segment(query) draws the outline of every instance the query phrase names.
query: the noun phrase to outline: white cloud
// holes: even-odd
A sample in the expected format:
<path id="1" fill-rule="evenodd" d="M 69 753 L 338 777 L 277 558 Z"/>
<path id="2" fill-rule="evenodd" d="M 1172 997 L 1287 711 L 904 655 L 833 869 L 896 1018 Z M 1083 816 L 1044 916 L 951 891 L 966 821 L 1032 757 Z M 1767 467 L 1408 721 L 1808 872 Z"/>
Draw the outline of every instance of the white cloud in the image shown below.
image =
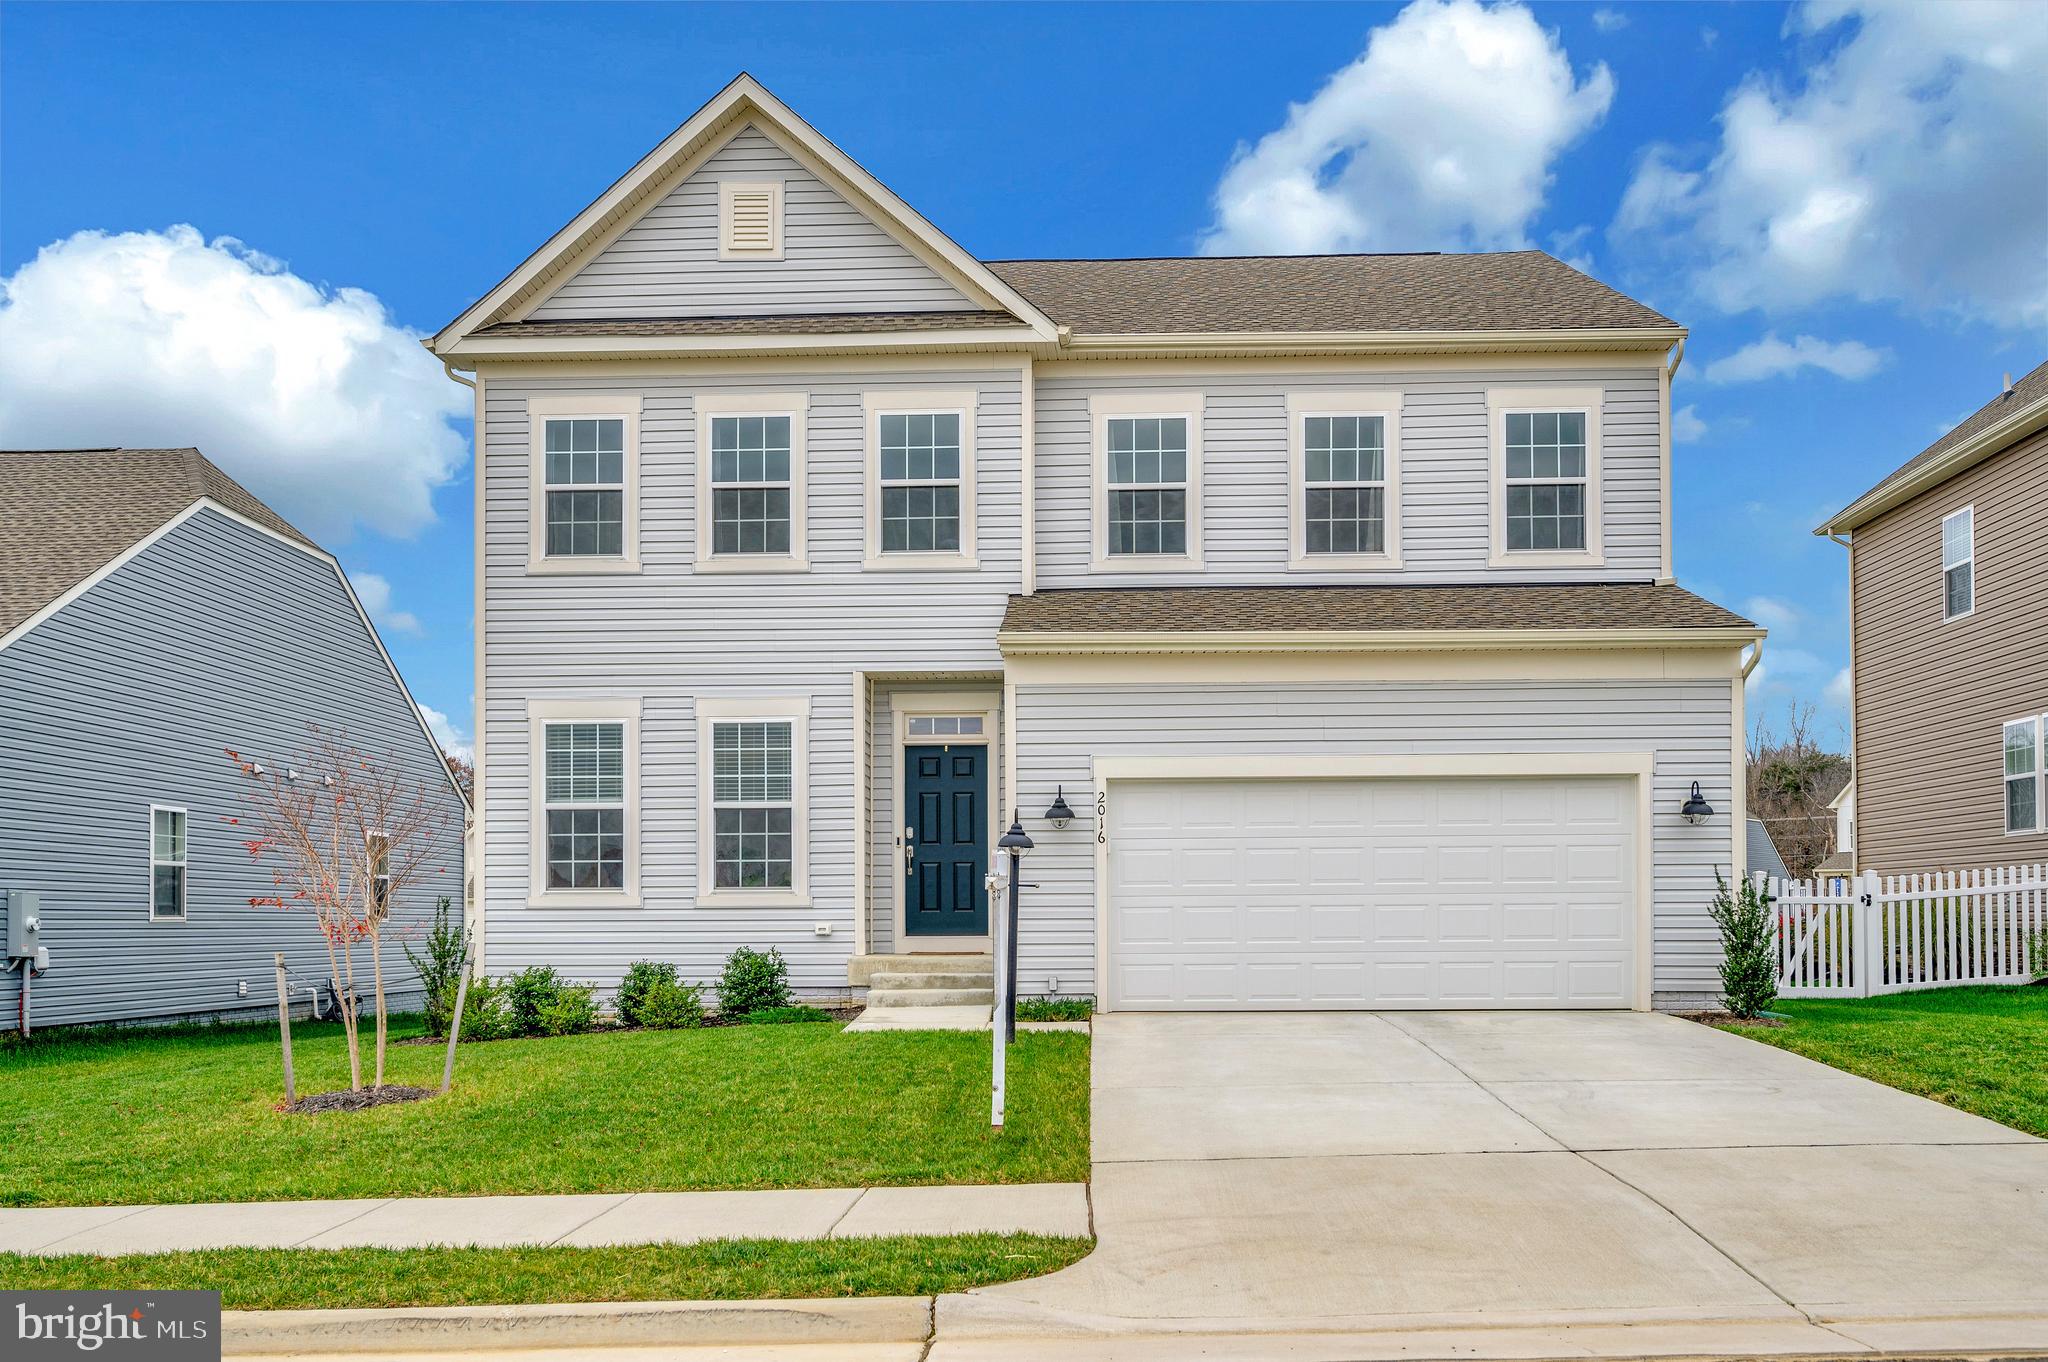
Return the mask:
<path id="1" fill-rule="evenodd" d="M 1853 692 L 1852 668 L 1845 666 L 1836 673 L 1824 690 L 1824 697 L 1830 705 L 1845 712 L 1850 711 Z"/>
<path id="2" fill-rule="evenodd" d="M 161 232 L 81 232 L 47 246 L 0 284 L 0 440 L 14 447 L 195 446 L 315 538 L 346 538 L 358 525 L 387 534 L 408 535 L 433 522 L 432 490 L 449 479 L 466 458 L 465 440 L 447 421 L 469 412 L 469 398 L 368 291 L 317 286 L 229 237 L 208 242 L 190 225 Z"/>
<path id="3" fill-rule="evenodd" d="M 1727 311 L 1794 309 L 1832 298 L 1901 302 L 1923 311 L 1946 311 L 2011 327 L 2035 327 L 2048 320 L 2048 199 L 2042 194 L 2040 168 L 2048 159 L 2048 100 L 2042 97 L 2039 74 L 2048 68 L 2048 26 L 2027 8 L 1988 0 L 1812 0 L 1794 11 L 1787 25 L 1819 57 L 1789 84 L 1753 74 L 1729 94 L 1721 111 L 1719 144 L 1700 157 L 1661 144 L 1648 149 L 1616 217 L 1617 234 L 1639 234 L 1647 250 L 1671 249 L 1707 299 Z"/>
<path id="4" fill-rule="evenodd" d="M 1758 595 L 1747 598 L 1742 604 L 1742 613 L 1770 631 L 1775 639 L 1783 641 L 1796 635 L 1803 615 L 1799 608 L 1778 598 Z"/>
<path id="5" fill-rule="evenodd" d="M 458 757 L 466 761 L 474 761 L 474 752 L 472 742 L 461 730 L 456 727 L 447 715 L 425 704 L 419 704 L 418 708 L 435 740 L 448 755 Z"/>
<path id="6" fill-rule="evenodd" d="M 1517 2 L 1483 5 L 1474 0 L 1414 0 L 1388 24 L 1372 31 L 1363 54 L 1328 80 L 1306 103 L 1291 104 L 1285 124 L 1249 147 L 1240 145 L 1215 194 L 1215 219 L 1200 245 L 1211 254 L 1525 247 L 1526 229 L 1542 207 L 1554 160 L 1603 119 L 1616 85 L 1604 63 L 1579 82 L 1558 39 Z"/>
<path id="7" fill-rule="evenodd" d="M 1852 382 L 1873 376 L 1891 360 L 1890 352 L 1853 340 L 1832 343 L 1809 335 L 1799 335 L 1789 343 L 1772 333 L 1704 366 L 1703 378 L 1714 383 L 1743 383 L 1790 375 L 1809 368 L 1819 369 Z"/>
<path id="8" fill-rule="evenodd" d="M 421 621 L 411 612 L 391 609 L 391 588 L 387 580 L 378 574 L 364 572 L 351 574 L 350 580 L 360 601 L 375 623 L 382 628 L 418 636 L 424 633 Z"/>
<path id="9" fill-rule="evenodd" d="M 1627 14 L 1608 8 L 1595 9 L 1591 17 L 1593 25 L 1599 32 L 1606 33 L 1616 32 L 1627 27 L 1631 21 Z"/>
<path id="10" fill-rule="evenodd" d="M 1687 404 L 1672 413 L 1672 436 L 1676 443 L 1693 443 L 1705 438 L 1709 429 L 1708 423 L 1699 416 L 1693 404 Z"/>

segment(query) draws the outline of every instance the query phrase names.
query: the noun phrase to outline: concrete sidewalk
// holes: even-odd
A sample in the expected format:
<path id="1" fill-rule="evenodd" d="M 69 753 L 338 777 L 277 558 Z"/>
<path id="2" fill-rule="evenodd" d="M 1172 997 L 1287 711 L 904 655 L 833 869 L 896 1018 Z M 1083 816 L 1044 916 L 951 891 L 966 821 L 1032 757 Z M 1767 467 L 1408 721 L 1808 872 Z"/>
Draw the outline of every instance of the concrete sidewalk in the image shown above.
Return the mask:
<path id="1" fill-rule="evenodd" d="M 990 1185 L 383 1199 L 173 1205 L 0 1209 L 0 1253 L 120 1255 L 234 1247 L 268 1248 L 590 1246 L 696 1242 L 723 1238 L 818 1239 L 913 1234 L 1012 1233 L 1085 1236 L 1092 1232 L 1085 1184 Z"/>

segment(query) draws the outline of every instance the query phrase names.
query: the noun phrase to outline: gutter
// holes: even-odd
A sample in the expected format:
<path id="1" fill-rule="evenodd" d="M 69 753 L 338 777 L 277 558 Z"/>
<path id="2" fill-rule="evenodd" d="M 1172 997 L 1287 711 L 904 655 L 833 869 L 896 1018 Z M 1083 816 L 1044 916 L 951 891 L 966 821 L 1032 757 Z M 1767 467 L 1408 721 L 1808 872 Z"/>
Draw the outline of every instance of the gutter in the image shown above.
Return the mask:
<path id="1" fill-rule="evenodd" d="M 998 630 L 997 643 L 1003 656 L 1098 654 L 1427 652 L 1513 649 L 1586 650 L 1639 648 L 1759 646 L 1767 631 L 1755 626 L 1730 627 L 1556 630 L 1276 630 L 1240 631 Z"/>

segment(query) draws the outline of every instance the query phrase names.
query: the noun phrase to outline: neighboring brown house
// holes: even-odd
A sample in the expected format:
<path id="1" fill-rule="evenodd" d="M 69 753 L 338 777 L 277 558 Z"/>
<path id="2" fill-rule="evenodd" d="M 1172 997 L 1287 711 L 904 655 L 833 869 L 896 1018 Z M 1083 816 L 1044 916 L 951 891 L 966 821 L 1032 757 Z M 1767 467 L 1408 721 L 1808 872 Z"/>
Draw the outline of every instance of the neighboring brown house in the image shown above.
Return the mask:
<path id="1" fill-rule="evenodd" d="M 1857 870 L 1902 873 L 2048 861 L 2048 790 L 2044 786 L 2044 726 L 2048 726 L 2048 364 L 2042 364 L 1855 501 L 1816 531 L 1849 543 L 1853 679 L 1854 865 Z"/>

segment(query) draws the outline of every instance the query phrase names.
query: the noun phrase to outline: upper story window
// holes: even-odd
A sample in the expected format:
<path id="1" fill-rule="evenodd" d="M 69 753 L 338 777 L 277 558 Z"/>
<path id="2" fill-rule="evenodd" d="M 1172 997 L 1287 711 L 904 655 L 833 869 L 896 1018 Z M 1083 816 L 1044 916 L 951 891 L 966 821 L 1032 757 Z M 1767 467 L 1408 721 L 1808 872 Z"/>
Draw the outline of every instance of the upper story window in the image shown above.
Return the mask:
<path id="1" fill-rule="evenodd" d="M 2003 732 L 2005 830 L 2008 834 L 2040 831 L 2043 826 L 2042 800 L 2044 779 L 2043 720 L 2040 715 L 2004 724 Z"/>
<path id="2" fill-rule="evenodd" d="M 636 865 L 638 703 L 631 699 L 530 701 L 534 867 L 528 902 L 535 907 L 634 906 L 638 898 Z"/>
<path id="3" fill-rule="evenodd" d="M 1974 613 L 1974 507 L 1965 507 L 1945 517 L 1942 523 L 1942 555 L 1944 619 L 1955 619 Z"/>
<path id="4" fill-rule="evenodd" d="M 868 463 L 866 565 L 872 569 L 973 567 L 975 552 L 973 419 L 976 397 L 973 392 L 943 393 L 869 393 L 865 400 Z"/>
<path id="5" fill-rule="evenodd" d="M 150 810 L 151 824 L 151 917 L 155 920 L 182 920 L 186 917 L 187 855 L 186 835 L 187 813 L 184 808 L 152 806 Z"/>
<path id="6" fill-rule="evenodd" d="M 1167 571 L 1199 569 L 1202 555 L 1201 502 L 1200 394 L 1178 393 L 1102 394 L 1091 400 L 1091 419 L 1094 430 L 1094 569 L 1098 571 Z"/>
<path id="7" fill-rule="evenodd" d="M 697 401 L 700 420 L 699 505 L 697 562 L 699 571 L 800 570 L 806 567 L 804 463 L 804 397 L 800 395 L 707 395 Z"/>
<path id="8" fill-rule="evenodd" d="M 640 398 L 632 394 L 543 394 L 528 398 L 532 448 L 530 471 L 533 488 L 530 527 L 529 572 L 614 572 L 638 570 L 638 526 L 637 487 Z"/>
<path id="9" fill-rule="evenodd" d="M 699 906 L 800 906 L 807 902 L 807 741 L 808 699 L 804 697 L 699 698 L 700 792 Z"/>
<path id="10" fill-rule="evenodd" d="M 1592 566 L 1604 560 L 1600 535 L 1599 442 L 1600 393 L 1596 390 L 1502 390 L 1488 392 L 1495 472 L 1493 493 L 1494 542 L 1492 560 L 1494 566 Z"/>
<path id="11" fill-rule="evenodd" d="M 781 181 L 745 182 L 727 180 L 719 183 L 719 258 L 726 260 L 781 260 L 784 254 L 784 187 Z"/>
<path id="12" fill-rule="evenodd" d="M 1386 568 L 1399 566 L 1397 457 L 1400 393 L 1391 391 L 1342 392 L 1314 391 L 1288 395 L 1291 466 L 1289 567 L 1299 570 L 1328 570 L 1349 567 Z"/>

